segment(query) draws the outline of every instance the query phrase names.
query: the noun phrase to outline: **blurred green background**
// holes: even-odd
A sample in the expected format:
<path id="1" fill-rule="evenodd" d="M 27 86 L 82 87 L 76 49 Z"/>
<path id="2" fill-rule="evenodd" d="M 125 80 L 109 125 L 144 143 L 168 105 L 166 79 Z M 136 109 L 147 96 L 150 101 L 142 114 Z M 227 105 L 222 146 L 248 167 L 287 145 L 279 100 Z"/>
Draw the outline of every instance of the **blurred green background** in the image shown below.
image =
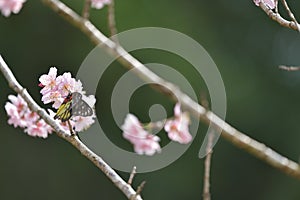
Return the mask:
<path id="1" fill-rule="evenodd" d="M 199 42 L 210 54 L 216 63 L 222 75 L 226 88 L 228 104 L 227 121 L 235 127 L 297 162 L 300 154 L 299 104 L 300 100 L 300 72 L 287 72 L 277 69 L 280 64 L 299 65 L 300 38 L 299 33 L 280 26 L 268 18 L 251 0 L 245 1 L 235 0 L 231 1 L 175 0 L 116 0 L 116 18 L 119 32 L 134 28 L 151 26 L 170 28 L 188 35 Z M 13 93 L 1 75 L 0 108 L 1 133 L 0 148 L 0 200 L 29 199 L 33 200 L 40 199 L 125 199 L 122 193 L 94 166 L 75 149 L 54 134 L 45 140 L 27 136 L 21 129 L 16 129 L 8 125 L 4 107 L 8 95 Z M 39 1 L 27 1 L 19 15 L 13 15 L 8 18 L 0 17 L 0 41 L 1 53 L 22 85 L 27 88 L 41 106 L 38 84 L 38 76 L 48 72 L 50 66 L 57 66 L 60 74 L 68 70 L 75 74 L 81 63 L 94 46 L 85 35 L 68 23 Z M 300 181 L 286 175 L 234 146 L 229 142 L 221 138 L 215 147 L 212 162 L 211 189 L 212 199 L 235 200 L 283 200 L 300 200 Z M 174 163 L 161 170 L 136 176 L 133 186 L 137 187 L 141 181 L 146 180 L 146 186 L 142 192 L 144 199 L 202 199 L 203 175 L 203 167 L 204 161 L 197 158 L 206 125 L 200 123 L 199 133 L 188 151 Z M 111 132 L 110 139 L 119 145 L 131 149 L 130 145 L 122 139 L 120 130 L 112 121 L 109 105 L 111 92 L 114 84 L 120 75 L 127 71 L 120 64 L 114 63 L 115 68 L 107 71 L 98 88 L 97 97 L 97 111 L 104 129 Z M 184 62 L 165 52 L 150 50 L 133 53 L 144 62 L 157 62 L 176 67 L 188 78 L 196 91 L 206 90 L 202 82 Z M 139 115 L 142 121 L 149 120 L 147 110 L 153 102 L 146 97 L 150 93 L 157 102 L 161 101 L 171 116 L 173 103 L 158 93 L 146 87 L 139 90 L 136 95 L 138 100 L 132 100 L 130 105 L 131 111 Z M 104 33 L 108 33 L 106 19 L 107 7 L 99 11 L 92 10 L 91 19 Z M 80 13 L 83 1 L 65 2 Z M 290 1 L 291 7 L 300 16 L 299 2 Z M 128 179 L 128 173 L 119 172 L 124 179 Z"/>

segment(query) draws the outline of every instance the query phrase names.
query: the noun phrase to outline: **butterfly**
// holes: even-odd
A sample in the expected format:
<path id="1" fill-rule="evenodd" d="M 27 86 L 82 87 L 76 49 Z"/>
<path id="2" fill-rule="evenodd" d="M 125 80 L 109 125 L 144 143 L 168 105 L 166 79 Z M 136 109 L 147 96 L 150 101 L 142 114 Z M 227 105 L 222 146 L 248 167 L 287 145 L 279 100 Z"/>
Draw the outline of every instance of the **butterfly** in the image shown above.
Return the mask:
<path id="1" fill-rule="evenodd" d="M 93 115 L 93 109 L 83 100 L 82 99 L 82 94 L 75 92 L 71 93 L 71 91 L 64 100 L 63 102 L 58 109 L 55 116 L 54 115 L 54 119 L 59 119 L 63 122 L 65 122 L 69 120 L 72 116 L 80 116 L 85 117 Z"/>

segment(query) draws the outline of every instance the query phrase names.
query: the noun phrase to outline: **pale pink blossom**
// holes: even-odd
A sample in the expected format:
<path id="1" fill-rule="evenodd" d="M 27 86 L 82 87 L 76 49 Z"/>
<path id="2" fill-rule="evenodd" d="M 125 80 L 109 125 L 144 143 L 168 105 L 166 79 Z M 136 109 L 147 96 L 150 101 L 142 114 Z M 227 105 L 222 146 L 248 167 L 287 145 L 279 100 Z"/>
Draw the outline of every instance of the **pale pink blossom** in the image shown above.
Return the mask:
<path id="1" fill-rule="evenodd" d="M 160 139 L 159 137 L 154 135 L 149 134 L 144 138 L 135 142 L 134 147 L 134 151 L 138 154 L 142 155 L 143 154 L 150 156 L 154 155 L 156 152 L 160 152 L 161 150 L 161 148 L 159 144 Z"/>
<path id="2" fill-rule="evenodd" d="M 190 142 L 192 139 L 192 137 L 189 131 L 189 125 L 190 121 L 189 118 L 188 113 L 182 113 L 179 102 L 175 105 L 174 112 L 174 118 L 172 119 L 167 120 L 167 121 L 164 127 L 165 131 L 168 133 L 168 137 L 172 140 L 178 142 L 182 144 L 186 144 Z"/>
<path id="3" fill-rule="evenodd" d="M 25 129 L 25 132 L 29 134 L 28 135 L 35 137 L 39 137 L 46 138 L 48 137 L 48 133 L 50 133 L 52 132 L 52 128 L 41 119 L 42 120 L 36 121 L 38 122 L 33 123 Z"/>
<path id="4" fill-rule="evenodd" d="M 100 9 L 104 7 L 106 5 L 110 4 L 111 2 L 111 0 L 92 0 L 91 2 L 91 6 L 96 9 Z"/>
<path id="5" fill-rule="evenodd" d="M 26 133 L 31 136 L 35 136 L 45 138 L 52 132 L 52 128 L 48 125 L 41 119 L 37 113 L 31 111 L 28 106 L 27 104 L 20 95 L 16 96 L 12 95 L 8 95 L 10 96 L 8 97 L 11 102 L 7 102 L 5 106 L 5 109 L 9 117 L 8 123 L 14 126 L 15 127 L 19 127 L 24 128 L 25 133 Z"/>
<path id="6" fill-rule="evenodd" d="M 8 120 L 8 124 L 12 125 L 15 127 L 19 127 L 23 128 L 26 127 L 27 123 L 27 122 L 24 117 L 28 109 L 26 102 L 23 99 L 20 95 L 16 96 L 12 95 L 9 95 L 8 98 L 11 102 L 7 102 L 5 106 L 5 109 L 7 113 L 10 118 Z"/>
<path id="7" fill-rule="evenodd" d="M 74 91 L 76 80 L 73 78 L 72 77 L 70 72 L 66 72 L 62 75 L 58 76 L 56 80 L 58 85 L 57 84 L 57 89 L 61 94 L 63 96 L 67 96 L 69 92 L 74 92 Z"/>
<path id="8" fill-rule="evenodd" d="M 41 86 L 43 87 L 40 93 L 44 95 L 54 90 L 57 85 L 56 80 L 57 73 L 57 69 L 55 67 L 51 67 L 48 73 L 49 74 L 42 75 L 39 79 L 40 83 L 40 87 Z"/>
<path id="9" fill-rule="evenodd" d="M 59 91 L 53 91 L 51 92 L 50 92 L 42 96 L 41 100 L 42 100 L 44 104 L 48 104 L 49 103 L 54 102 L 52 106 L 53 108 L 58 109 L 59 107 L 62 103 L 64 99 L 64 98 Z"/>
<path id="10" fill-rule="evenodd" d="M 73 127 L 76 132 L 80 132 L 85 130 L 91 126 L 95 121 L 95 119 L 94 121 L 95 116 L 89 116 L 83 117 L 79 116 L 75 116 L 74 118 L 73 116 L 73 121 L 75 122 Z"/>
<path id="11" fill-rule="evenodd" d="M 66 97 L 69 93 L 78 92 L 82 95 L 82 101 L 84 101 L 92 108 L 94 108 L 96 102 L 96 98 L 92 95 L 88 96 L 85 95 L 85 91 L 83 89 L 81 81 L 76 81 L 73 77 L 72 79 L 71 73 L 67 72 L 62 75 L 57 76 L 57 70 L 55 67 L 51 67 L 48 73 L 40 76 L 38 85 L 42 88 L 40 92 L 42 95 L 42 100 L 45 104 L 49 103 L 53 103 L 52 106 L 57 109 L 62 103 Z M 41 119 L 37 113 L 30 111 L 30 110 L 27 104 L 20 95 L 16 96 L 12 95 L 9 95 L 10 102 L 6 102 L 5 109 L 9 117 L 8 123 L 15 127 L 19 127 L 24 128 L 24 131 L 30 136 L 46 138 L 52 131 L 52 128 L 48 125 Z M 78 116 L 72 117 L 69 121 L 72 127 L 76 131 L 81 131 L 85 130 L 89 127 L 95 122 L 95 112 L 92 116 L 84 117 Z M 67 123 L 64 123 L 58 120 L 61 126 L 64 130 L 69 131 L 69 127 Z M 55 113 L 49 109 L 49 115 L 54 118 Z"/>
<path id="12" fill-rule="evenodd" d="M 16 128 L 17 127 L 22 127 L 22 128 L 26 126 L 27 122 L 22 119 L 18 111 L 17 110 L 16 106 L 8 102 L 7 102 L 5 106 L 5 109 L 9 117 L 8 122 L 8 124 L 12 125 Z"/>
<path id="13" fill-rule="evenodd" d="M 122 128 L 123 132 L 123 137 L 133 144 L 134 146 L 134 151 L 139 154 L 152 155 L 157 152 L 160 152 L 161 149 L 159 144 L 160 138 L 157 136 L 153 135 L 149 133 L 145 130 L 143 128 L 137 117 L 132 114 L 128 114 L 125 119 L 125 121 L 121 128 Z"/>
<path id="14" fill-rule="evenodd" d="M 258 6 L 259 6 L 260 3 L 263 3 L 267 5 L 270 9 L 274 9 L 276 6 L 275 0 L 253 0 L 253 1 L 257 7 Z"/>
<path id="15" fill-rule="evenodd" d="M 18 14 L 21 9 L 25 0 L 0 0 L 0 9 L 2 13 L 5 17 L 9 17 L 11 13 Z"/>
<path id="16" fill-rule="evenodd" d="M 29 112 L 27 111 L 24 115 L 24 120 L 28 122 L 26 123 L 34 123 L 40 119 L 38 118 L 40 118 L 38 114 L 34 112 L 30 112 L 29 110 Z"/>
<path id="17" fill-rule="evenodd" d="M 41 95 L 42 93 L 42 100 L 44 104 L 51 103 L 53 108 L 58 109 L 65 99 L 69 93 L 77 92 L 82 95 L 82 100 L 86 102 L 91 108 L 94 108 L 96 101 L 95 95 L 86 96 L 81 81 L 73 78 L 70 72 L 66 72 L 61 75 L 57 75 L 57 69 L 54 67 L 52 67 L 47 75 L 41 75 L 40 80 L 39 86 L 42 86 Z M 83 131 L 90 127 L 95 121 L 94 118 L 96 118 L 95 113 L 91 116 L 84 117 L 78 116 L 73 116 L 69 121 L 75 131 Z M 59 122 L 65 130 L 69 130 L 68 124 Z M 54 113 L 52 117 L 56 114 Z M 44 88 L 48 88 L 47 90 Z"/>

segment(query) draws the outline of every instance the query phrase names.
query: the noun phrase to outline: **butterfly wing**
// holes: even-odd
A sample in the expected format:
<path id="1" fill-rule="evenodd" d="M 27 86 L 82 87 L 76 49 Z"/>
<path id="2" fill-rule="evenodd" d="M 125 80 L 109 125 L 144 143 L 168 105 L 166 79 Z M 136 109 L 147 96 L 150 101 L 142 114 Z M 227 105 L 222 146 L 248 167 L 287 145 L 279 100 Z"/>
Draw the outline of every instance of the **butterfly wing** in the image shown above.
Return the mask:
<path id="1" fill-rule="evenodd" d="M 71 113 L 72 111 L 72 101 L 67 101 L 69 102 L 65 102 L 61 104 L 57 111 L 56 116 L 55 114 L 54 119 L 59 119 L 63 122 L 64 122 L 70 119 L 72 115 Z"/>
<path id="2" fill-rule="evenodd" d="M 82 117 L 91 116 L 93 114 L 93 110 L 86 102 L 82 100 L 82 94 L 78 93 L 79 92 L 74 92 L 72 95 L 72 115 L 77 116 L 84 116 Z"/>
<path id="3" fill-rule="evenodd" d="M 93 114 L 93 110 L 85 101 L 81 100 L 79 102 L 73 105 L 72 106 L 72 115 L 77 116 L 84 116 L 82 117 L 91 116 Z"/>
<path id="4" fill-rule="evenodd" d="M 79 92 L 75 92 L 73 93 L 68 95 L 68 96 L 60 106 L 57 111 L 56 116 L 55 114 L 54 119 L 59 119 L 63 122 L 65 122 L 71 118 L 73 116 L 84 116 L 82 117 L 90 116 L 93 114 L 93 110 L 86 102 L 82 100 L 82 94 L 78 93 Z"/>

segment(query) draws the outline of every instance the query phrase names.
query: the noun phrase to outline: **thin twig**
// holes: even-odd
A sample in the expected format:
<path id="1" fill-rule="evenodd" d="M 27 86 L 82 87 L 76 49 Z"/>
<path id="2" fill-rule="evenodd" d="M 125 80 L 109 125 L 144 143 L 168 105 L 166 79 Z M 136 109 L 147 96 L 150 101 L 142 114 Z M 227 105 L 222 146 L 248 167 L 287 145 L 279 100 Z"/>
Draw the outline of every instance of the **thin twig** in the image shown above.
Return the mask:
<path id="1" fill-rule="evenodd" d="M 133 180 L 136 173 L 136 166 L 134 166 L 132 170 L 129 178 L 127 183 L 130 185 L 132 185 Z"/>
<path id="2" fill-rule="evenodd" d="M 300 66 L 290 66 L 280 65 L 279 68 L 280 69 L 288 71 L 299 71 L 300 70 Z"/>
<path id="3" fill-rule="evenodd" d="M 282 17 L 281 16 L 278 12 L 273 12 L 273 10 L 272 10 L 267 6 L 263 3 L 261 2 L 259 5 L 260 8 L 273 20 L 280 24 L 281 26 L 293 29 L 294 30 L 298 31 L 299 24 L 294 22 L 295 21 L 289 21 L 285 19 Z"/>
<path id="4" fill-rule="evenodd" d="M 205 163 L 204 174 L 204 178 L 203 195 L 203 200 L 211 200 L 210 189 L 210 177 L 211 159 L 213 150 L 212 149 L 212 144 L 214 136 L 214 133 L 212 132 L 210 133 L 209 133 L 207 146 L 206 151 L 207 155 L 206 156 Z"/>
<path id="5" fill-rule="evenodd" d="M 155 87 L 159 92 L 165 93 L 167 87 L 169 91 L 172 91 L 172 94 L 168 93 L 173 100 L 175 96 L 180 98 L 179 100 L 182 106 L 197 118 L 200 116 L 200 120 L 207 124 L 211 124 L 216 130 L 222 130 L 222 136 L 237 146 L 241 148 L 274 167 L 291 176 L 300 179 L 300 169 L 298 163 L 295 162 L 281 155 L 265 145 L 251 138 L 245 134 L 237 130 L 212 112 L 207 110 L 202 106 L 197 103 L 184 93 L 177 87 L 171 83 L 166 81 L 154 73 L 121 47 L 108 38 L 93 25 L 90 21 L 84 20 L 72 10 L 60 1 L 56 0 L 43 0 L 43 2 L 87 35 L 87 37 L 97 45 L 102 44 L 102 48 L 106 50 L 111 55 L 118 58 L 119 62 L 129 69 L 132 69 L 143 81 L 154 83 L 159 87 Z M 291 26 L 291 27 L 295 27 L 292 21 Z M 268 10 L 270 10 L 263 6 Z"/>
<path id="6" fill-rule="evenodd" d="M 298 32 L 300 32 L 300 28 L 296 19 L 293 13 L 289 7 L 286 1 L 287 0 L 282 0 L 282 3 L 288 13 L 288 14 L 293 22 L 294 22 L 297 27 Z"/>
<path id="7" fill-rule="evenodd" d="M 82 13 L 82 17 L 85 19 L 88 19 L 90 14 L 91 2 L 91 0 L 85 0 L 83 9 Z"/>
<path id="8" fill-rule="evenodd" d="M 114 36 L 113 39 L 117 44 L 118 42 L 118 40 L 116 35 L 117 33 L 116 23 L 115 16 L 115 4 L 114 0 L 111 0 L 110 4 L 108 4 L 108 24 L 110 32 L 110 35 L 111 37 Z"/>
<path id="9" fill-rule="evenodd" d="M 46 111 L 39 106 L 33 99 L 27 91 L 20 85 L 7 65 L 3 59 L 0 54 L 0 70 L 8 82 L 9 86 L 17 93 L 21 95 L 28 105 L 31 111 L 35 112 L 48 124 L 53 128 L 58 136 L 64 139 L 70 143 L 76 148 L 86 157 L 100 169 L 126 196 L 129 200 L 133 195 L 135 198 L 135 200 L 143 200 L 139 195 L 137 195 L 133 188 L 124 181 L 105 161 L 86 146 L 80 140 L 76 135 L 72 136 L 60 127 L 55 120 L 48 115 Z"/>
<path id="10" fill-rule="evenodd" d="M 203 91 L 201 91 L 200 94 L 200 104 L 207 110 L 209 110 L 209 104 L 210 106 L 209 102 L 207 98 L 207 94 Z"/>
<path id="11" fill-rule="evenodd" d="M 140 195 L 145 186 L 146 182 L 147 181 L 143 181 L 138 187 L 136 193 L 136 195 Z"/>

